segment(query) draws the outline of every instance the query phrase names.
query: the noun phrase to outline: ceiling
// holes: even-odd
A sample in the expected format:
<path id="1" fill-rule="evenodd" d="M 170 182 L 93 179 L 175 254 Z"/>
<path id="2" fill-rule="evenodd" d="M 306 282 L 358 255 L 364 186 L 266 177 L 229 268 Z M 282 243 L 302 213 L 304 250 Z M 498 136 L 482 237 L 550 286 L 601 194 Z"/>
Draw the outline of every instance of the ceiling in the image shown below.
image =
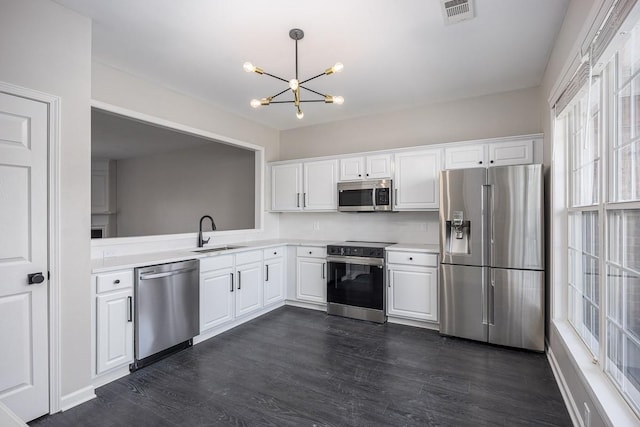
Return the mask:
<path id="1" fill-rule="evenodd" d="M 321 2 L 290 0 L 177 1 L 173 0 L 55 0 L 56 2 L 93 19 L 93 59 L 177 91 L 206 101 L 219 107 L 270 127 L 282 130 L 488 94 L 539 86 L 569 0 L 475 0 L 475 19 L 445 26 L 439 0 L 325 0 Z M 287 88 L 285 83 L 266 76 L 243 72 L 242 63 L 249 61 L 270 73 L 289 79 L 295 76 L 294 41 L 288 36 L 291 28 L 301 28 L 306 35 L 299 42 L 299 76 L 301 80 L 320 73 L 337 62 L 344 63 L 344 71 L 308 82 L 308 87 L 322 93 L 345 96 L 344 105 L 317 103 L 302 104 L 305 117 L 299 121 L 291 104 L 272 105 L 255 109 L 249 106 L 250 99 L 267 97 Z M 277 99 L 294 99 L 288 92 Z M 311 95 L 303 91 L 302 100 Z"/>

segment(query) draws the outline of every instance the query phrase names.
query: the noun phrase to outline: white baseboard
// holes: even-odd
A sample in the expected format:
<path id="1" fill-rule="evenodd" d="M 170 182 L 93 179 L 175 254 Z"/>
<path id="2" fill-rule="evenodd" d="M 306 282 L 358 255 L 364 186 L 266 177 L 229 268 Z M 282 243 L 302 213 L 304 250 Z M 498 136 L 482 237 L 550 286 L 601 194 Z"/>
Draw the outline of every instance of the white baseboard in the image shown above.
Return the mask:
<path id="1" fill-rule="evenodd" d="M 439 324 L 430 322 L 414 320 L 388 316 L 387 321 L 388 323 L 399 324 L 407 326 L 410 326 L 439 331 Z"/>
<path id="2" fill-rule="evenodd" d="M 96 397 L 93 385 L 89 385 L 72 393 L 65 395 L 61 397 L 60 407 L 61 411 L 65 411 L 90 400 Z"/>
<path id="3" fill-rule="evenodd" d="M 321 311 L 326 311 L 326 304 L 322 303 L 311 303 L 295 300 L 286 299 L 285 304 L 289 306 L 293 306 L 303 308 L 316 310 Z"/>
<path id="4" fill-rule="evenodd" d="M 129 365 L 127 365 L 120 367 L 106 373 L 101 374 L 94 377 L 92 382 L 94 389 L 102 386 L 130 374 Z"/>
<path id="5" fill-rule="evenodd" d="M 551 348 L 547 345 L 547 356 L 553 373 L 568 411 L 571 419 L 574 426 L 584 427 L 584 424 L 574 399 L 564 377 Z"/>

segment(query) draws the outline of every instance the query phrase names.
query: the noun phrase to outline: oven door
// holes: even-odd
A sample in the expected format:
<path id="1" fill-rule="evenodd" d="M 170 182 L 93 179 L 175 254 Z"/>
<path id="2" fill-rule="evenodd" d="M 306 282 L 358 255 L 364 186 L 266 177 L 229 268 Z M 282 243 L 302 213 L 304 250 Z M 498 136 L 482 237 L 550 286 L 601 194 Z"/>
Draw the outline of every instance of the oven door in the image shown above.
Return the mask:
<path id="1" fill-rule="evenodd" d="M 376 258 L 344 257 L 327 257 L 328 270 L 327 275 L 327 302 L 376 310 L 385 311 L 385 285 L 384 260 Z"/>

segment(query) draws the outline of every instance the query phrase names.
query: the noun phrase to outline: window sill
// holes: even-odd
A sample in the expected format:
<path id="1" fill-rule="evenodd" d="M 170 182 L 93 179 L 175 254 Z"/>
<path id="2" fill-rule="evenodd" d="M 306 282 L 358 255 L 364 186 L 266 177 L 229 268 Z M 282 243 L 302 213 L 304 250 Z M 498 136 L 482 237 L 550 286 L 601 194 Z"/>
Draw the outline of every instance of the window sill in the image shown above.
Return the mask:
<path id="1" fill-rule="evenodd" d="M 592 363 L 593 357 L 572 327 L 568 321 L 553 320 L 552 325 L 570 357 L 569 359 L 578 373 L 583 384 L 594 404 L 606 423 L 613 426 L 640 425 L 640 420 L 598 364 Z M 573 402 L 575 406 L 579 402 Z M 575 414 L 581 416 L 583 414 Z"/>

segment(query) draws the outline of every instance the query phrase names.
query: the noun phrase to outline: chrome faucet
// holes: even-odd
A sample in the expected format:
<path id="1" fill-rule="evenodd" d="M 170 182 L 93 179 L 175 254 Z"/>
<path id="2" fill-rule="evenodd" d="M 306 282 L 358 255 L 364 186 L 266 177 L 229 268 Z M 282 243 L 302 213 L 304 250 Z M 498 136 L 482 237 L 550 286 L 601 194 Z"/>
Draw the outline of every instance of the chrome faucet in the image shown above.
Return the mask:
<path id="1" fill-rule="evenodd" d="M 210 219 L 212 226 L 212 231 L 216 231 L 216 226 L 214 221 L 212 217 L 208 215 L 205 215 L 201 217 L 199 224 L 198 243 L 198 247 L 203 247 L 205 243 L 209 243 L 210 237 L 205 240 L 203 238 L 202 227 L 202 223 L 205 218 L 206 218 Z"/>

